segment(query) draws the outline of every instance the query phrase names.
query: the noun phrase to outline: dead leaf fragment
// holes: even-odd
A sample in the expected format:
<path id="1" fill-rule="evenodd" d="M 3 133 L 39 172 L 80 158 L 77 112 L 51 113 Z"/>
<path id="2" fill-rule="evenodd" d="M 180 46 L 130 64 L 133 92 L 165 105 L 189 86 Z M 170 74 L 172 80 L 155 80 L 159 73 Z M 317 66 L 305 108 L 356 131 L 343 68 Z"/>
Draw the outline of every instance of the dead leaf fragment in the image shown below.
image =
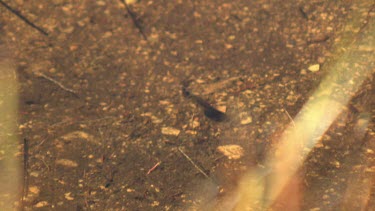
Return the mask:
<path id="1" fill-rule="evenodd" d="M 251 114 L 250 116 L 247 112 L 244 112 L 240 113 L 240 121 L 241 119 L 240 123 L 243 125 L 249 124 L 252 123 L 252 119 Z"/>
<path id="2" fill-rule="evenodd" d="M 171 135 L 178 136 L 180 132 L 181 131 L 177 129 L 172 127 L 163 127 L 161 132 L 163 133 L 161 134 L 167 135 Z"/>
<path id="3" fill-rule="evenodd" d="M 224 113 L 226 113 L 227 109 L 226 105 L 220 105 L 216 107 L 216 109 Z"/>
<path id="4" fill-rule="evenodd" d="M 67 167 L 77 167 L 78 165 L 79 164 L 74 161 L 67 159 L 58 159 L 60 160 L 56 160 L 56 164 L 61 165 Z"/>
<path id="5" fill-rule="evenodd" d="M 83 131 L 75 131 L 68 133 L 60 137 L 64 140 L 71 141 L 75 141 L 79 139 L 83 139 L 89 142 L 97 143 L 93 135 L 90 134 Z"/>
<path id="6" fill-rule="evenodd" d="M 30 186 L 29 188 L 29 192 L 33 194 L 38 195 L 40 193 L 40 189 L 36 186 Z"/>
<path id="7" fill-rule="evenodd" d="M 140 115 L 143 116 L 150 117 L 152 122 L 152 123 L 157 124 L 161 123 L 163 120 L 155 116 L 150 112 L 147 112 Z"/>
<path id="8" fill-rule="evenodd" d="M 41 201 L 39 202 L 38 203 L 34 205 L 34 207 L 39 208 L 44 207 L 50 204 L 46 201 Z"/>
<path id="9" fill-rule="evenodd" d="M 156 201 L 152 201 L 154 202 L 150 205 L 153 207 L 159 206 L 160 204 L 160 202 Z"/>
<path id="10" fill-rule="evenodd" d="M 64 194 L 65 198 L 66 199 L 70 201 L 75 199 L 71 196 L 71 192 L 69 192 Z"/>
<path id="11" fill-rule="evenodd" d="M 238 159 L 242 157 L 244 153 L 244 151 L 242 147 L 238 145 L 225 145 L 217 147 L 217 150 L 223 154 L 225 156 L 229 158 L 227 159 L 234 159 L 232 160 Z"/>
<path id="12" fill-rule="evenodd" d="M 243 125 L 250 124 L 252 122 L 252 118 L 249 116 L 241 120 L 241 124 Z"/>
<path id="13" fill-rule="evenodd" d="M 192 120 L 194 121 L 190 121 L 192 122 L 190 123 L 192 128 L 194 129 L 199 127 L 200 126 L 200 122 L 197 120 Z"/>

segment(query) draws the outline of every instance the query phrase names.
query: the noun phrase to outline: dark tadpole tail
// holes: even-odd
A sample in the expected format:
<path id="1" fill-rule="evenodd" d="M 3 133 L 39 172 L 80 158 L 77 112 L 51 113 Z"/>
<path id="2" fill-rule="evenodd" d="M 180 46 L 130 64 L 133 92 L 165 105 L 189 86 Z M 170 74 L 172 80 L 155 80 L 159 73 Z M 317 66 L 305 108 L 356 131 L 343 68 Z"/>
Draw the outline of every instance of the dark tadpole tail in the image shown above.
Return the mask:
<path id="1" fill-rule="evenodd" d="M 211 119 L 212 120 L 216 121 L 221 122 L 225 121 L 227 118 L 227 116 L 222 112 L 214 108 L 210 108 L 212 109 L 205 109 L 204 112 L 205 116 Z"/>

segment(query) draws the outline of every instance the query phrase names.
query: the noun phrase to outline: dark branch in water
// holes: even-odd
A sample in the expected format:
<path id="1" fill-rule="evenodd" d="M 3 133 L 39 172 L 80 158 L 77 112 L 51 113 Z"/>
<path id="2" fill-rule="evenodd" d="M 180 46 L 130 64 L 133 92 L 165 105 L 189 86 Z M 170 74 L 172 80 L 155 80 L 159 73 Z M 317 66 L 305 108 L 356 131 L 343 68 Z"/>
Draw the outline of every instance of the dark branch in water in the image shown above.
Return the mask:
<path id="1" fill-rule="evenodd" d="M 22 20 L 27 24 L 41 33 L 46 36 L 48 36 L 48 33 L 46 32 L 41 28 L 37 26 L 33 23 L 30 21 L 19 12 L 11 7 L 7 4 L 1 0 L 0 0 L 0 4 L 2 5 L 12 13 L 18 17 Z"/>
<path id="2" fill-rule="evenodd" d="M 144 39 L 147 40 L 147 37 L 144 32 L 140 23 L 137 18 L 135 13 L 131 10 L 126 2 L 126 0 L 121 0 L 121 1 L 125 7 L 125 8 L 127 11 L 127 12 L 130 16 L 136 28 L 137 28 Z"/>
<path id="3" fill-rule="evenodd" d="M 299 11 L 304 19 L 308 20 L 309 18 L 307 14 L 304 10 L 302 6 L 300 6 L 299 9 Z"/>

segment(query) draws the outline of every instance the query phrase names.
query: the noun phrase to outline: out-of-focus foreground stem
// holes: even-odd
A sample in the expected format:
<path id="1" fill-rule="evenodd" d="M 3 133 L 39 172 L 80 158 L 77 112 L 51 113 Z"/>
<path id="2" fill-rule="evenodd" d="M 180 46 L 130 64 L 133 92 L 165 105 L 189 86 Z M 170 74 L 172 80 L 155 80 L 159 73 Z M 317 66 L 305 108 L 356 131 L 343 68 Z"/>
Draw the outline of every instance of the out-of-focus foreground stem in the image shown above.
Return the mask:
<path id="1" fill-rule="evenodd" d="M 235 204 L 235 210 L 268 210 L 275 202 L 283 190 L 290 188 L 296 173 L 303 163 L 308 154 L 337 117 L 343 110 L 351 98 L 360 88 L 364 80 L 374 73 L 375 63 L 374 59 L 375 33 L 375 21 L 372 16 L 372 7 L 371 2 L 363 0 L 355 8 L 349 17 L 349 21 L 336 45 L 334 56 L 330 61 L 323 65 L 328 72 L 326 78 L 322 81 L 319 87 L 304 106 L 294 120 L 294 124 L 290 125 L 275 148 L 275 152 L 268 155 L 265 165 L 265 169 L 255 169 L 250 172 L 241 180 Z M 363 22 L 363 14 L 368 14 L 367 19 Z M 293 210 L 299 210 L 297 202 Z M 297 191 L 297 195 L 303 194 Z M 295 196 L 296 201 L 299 197 Z"/>
<path id="2" fill-rule="evenodd" d="M 21 182 L 21 164 L 17 156 L 19 141 L 17 133 L 17 122 L 18 100 L 18 89 L 16 73 L 8 54 L 7 50 L 4 46 L 0 46 L 0 210 L 15 210 L 15 204 L 19 200 L 22 187 Z"/>

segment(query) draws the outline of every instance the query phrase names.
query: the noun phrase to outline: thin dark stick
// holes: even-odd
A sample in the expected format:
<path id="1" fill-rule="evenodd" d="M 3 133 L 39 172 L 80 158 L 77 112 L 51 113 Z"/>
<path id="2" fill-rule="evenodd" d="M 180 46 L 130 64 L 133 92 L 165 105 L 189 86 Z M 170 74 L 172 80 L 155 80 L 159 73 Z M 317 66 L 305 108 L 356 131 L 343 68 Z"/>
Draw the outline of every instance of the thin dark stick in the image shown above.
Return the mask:
<path id="1" fill-rule="evenodd" d="M 136 28 L 137 28 L 144 39 L 147 40 L 147 38 L 144 32 L 143 31 L 142 27 L 138 20 L 137 19 L 136 14 L 131 10 L 126 2 L 126 0 L 121 0 L 121 1 L 124 5 L 127 11 L 127 12 L 130 16 Z"/>
<path id="2" fill-rule="evenodd" d="M 307 21 L 309 19 L 307 14 L 304 10 L 302 6 L 300 6 L 299 9 L 300 12 L 304 19 L 305 18 Z"/>
<path id="3" fill-rule="evenodd" d="M 363 25 L 361 26 L 360 31 L 361 31 L 368 25 L 370 17 L 371 17 L 371 14 L 375 8 L 375 4 L 374 3 L 368 11 L 368 13 Z"/>
<path id="4" fill-rule="evenodd" d="M 1 4 L 7 9 L 18 17 L 22 20 L 27 24 L 29 25 L 40 32 L 41 33 L 46 36 L 48 36 L 48 33 L 46 32 L 42 29 L 34 24 L 25 17 L 24 16 L 20 14 L 21 13 L 12 8 L 4 2 L 1 0 L 0 0 L 0 4 Z"/>

